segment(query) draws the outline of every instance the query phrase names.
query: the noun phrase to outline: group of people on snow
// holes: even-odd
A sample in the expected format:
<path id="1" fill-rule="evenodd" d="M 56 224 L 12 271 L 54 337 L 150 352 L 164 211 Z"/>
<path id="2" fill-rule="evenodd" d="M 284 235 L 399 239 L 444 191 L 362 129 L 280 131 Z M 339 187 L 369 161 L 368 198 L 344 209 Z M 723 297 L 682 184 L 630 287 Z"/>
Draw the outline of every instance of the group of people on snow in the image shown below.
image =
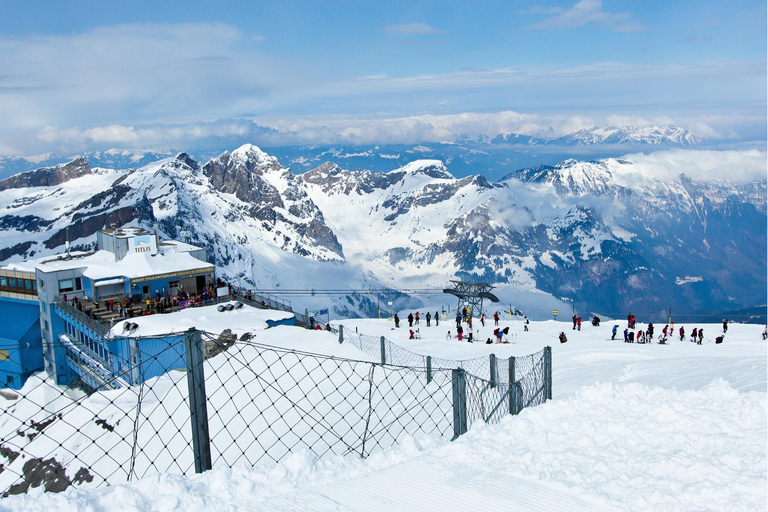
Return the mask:
<path id="1" fill-rule="evenodd" d="M 414 313 L 409 313 L 407 318 L 409 329 L 414 327 L 414 325 L 419 325 L 421 312 L 416 312 Z M 436 311 L 433 317 L 429 311 L 425 316 L 426 324 L 427 328 L 431 326 L 431 322 L 434 318 L 435 326 L 439 326 L 439 318 L 440 320 L 439 312 Z M 395 328 L 400 328 L 400 319 L 397 313 L 395 313 L 393 319 L 395 324 Z"/>
<path id="2" fill-rule="evenodd" d="M 628 317 L 628 323 L 627 327 L 623 332 L 625 343 L 652 343 L 654 334 L 654 327 L 653 323 L 649 323 L 645 331 L 639 329 L 636 333 L 634 330 L 637 326 L 637 321 L 634 315 L 630 314 Z M 666 344 L 668 340 L 678 335 L 680 341 L 686 340 L 686 332 L 684 326 L 680 326 L 676 331 L 673 323 L 664 326 L 659 337 L 658 344 Z M 699 328 L 693 328 L 689 336 L 690 341 L 699 345 L 703 344 L 704 334 L 704 330 L 702 326 Z M 725 319 L 723 322 L 723 335 L 719 336 L 715 338 L 715 343 L 719 344 L 723 342 L 725 334 L 728 329 L 729 320 Z M 611 340 L 615 340 L 619 326 L 615 324 L 612 329 L 612 333 Z"/>

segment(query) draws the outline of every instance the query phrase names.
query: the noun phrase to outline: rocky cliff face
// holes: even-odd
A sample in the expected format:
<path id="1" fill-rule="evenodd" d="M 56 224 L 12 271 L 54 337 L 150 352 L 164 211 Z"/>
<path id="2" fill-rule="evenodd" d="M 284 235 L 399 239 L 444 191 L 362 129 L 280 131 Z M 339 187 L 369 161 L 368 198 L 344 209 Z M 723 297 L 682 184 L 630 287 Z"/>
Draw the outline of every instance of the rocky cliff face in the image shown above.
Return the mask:
<path id="1" fill-rule="evenodd" d="M 12 188 L 47 187 L 57 185 L 79 177 L 91 174 L 91 170 L 86 159 L 82 157 L 68 163 L 49 168 L 41 168 L 33 171 L 12 176 L 4 180 L 0 181 L 0 191 Z"/>

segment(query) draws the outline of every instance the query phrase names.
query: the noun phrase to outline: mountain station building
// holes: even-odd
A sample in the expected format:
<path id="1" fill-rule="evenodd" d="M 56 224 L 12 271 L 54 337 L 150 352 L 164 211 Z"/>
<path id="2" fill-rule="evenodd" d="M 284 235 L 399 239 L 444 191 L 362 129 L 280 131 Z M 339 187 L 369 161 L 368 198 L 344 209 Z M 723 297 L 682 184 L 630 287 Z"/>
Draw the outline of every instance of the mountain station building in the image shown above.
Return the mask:
<path id="1" fill-rule="evenodd" d="M 158 235 L 139 228 L 106 229 L 97 233 L 97 251 L 93 253 L 73 252 L 26 262 L 9 264 L 0 270 L 0 387 L 21 388 L 29 375 L 44 368 L 57 384 L 68 385 L 75 377 L 96 389 L 121 387 L 114 381 L 122 366 L 130 367 L 131 347 L 127 341 L 110 339 L 107 335 L 112 324 L 123 319 L 118 304 L 130 304 L 134 315 L 158 299 L 197 298 L 215 287 L 214 266 L 206 261 L 206 251 L 202 248 L 174 240 L 160 241 Z M 130 385 L 132 380 L 128 375 L 124 381 Z M 170 368 L 179 362 L 175 361 L 167 364 Z"/>

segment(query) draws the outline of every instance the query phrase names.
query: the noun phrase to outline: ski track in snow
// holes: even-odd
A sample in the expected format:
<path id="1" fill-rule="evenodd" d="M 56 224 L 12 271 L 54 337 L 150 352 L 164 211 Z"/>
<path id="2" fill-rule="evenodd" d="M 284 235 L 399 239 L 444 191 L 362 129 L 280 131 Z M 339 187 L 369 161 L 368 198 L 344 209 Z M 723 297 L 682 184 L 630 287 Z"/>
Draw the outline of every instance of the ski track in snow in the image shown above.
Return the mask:
<path id="1" fill-rule="evenodd" d="M 343 321 L 345 327 L 375 336 L 383 335 L 413 351 L 456 360 L 495 354 L 499 357 L 530 354 L 549 344 L 553 346 L 553 401 L 504 418 L 499 425 L 477 425 L 455 442 L 429 436 L 401 438 L 397 447 L 365 458 L 331 456 L 320 459 L 305 451 L 293 453 L 277 465 L 218 467 L 207 473 L 186 478 L 171 474 L 154 475 L 133 483 L 93 489 L 70 489 L 60 494 L 33 493 L 0 500 L 1 511 L 124 511 L 129 512 L 208 510 L 323 511 L 419 511 L 423 510 L 536 511 L 568 510 L 623 511 L 739 511 L 766 510 L 768 477 L 767 464 L 766 343 L 760 340 L 761 326 L 731 324 L 725 344 L 717 345 L 707 338 L 702 346 L 673 339 L 668 346 L 632 344 L 608 340 L 611 324 L 572 332 L 566 322 L 531 322 L 531 333 L 522 333 L 521 322 L 500 322 L 518 336 L 516 345 L 470 344 L 444 340 L 445 331 L 456 325 L 449 321 L 437 328 L 420 325 L 423 340 L 407 340 L 407 327 L 395 331 L 387 320 Z M 339 345 L 329 333 L 306 333 L 291 337 L 292 327 L 260 331 L 258 341 L 322 353 L 352 355 L 353 346 Z M 568 344 L 553 343 L 560 329 L 568 333 Z M 707 334 L 714 336 L 719 325 L 704 325 Z M 492 322 L 480 329 L 479 338 L 492 330 Z"/>

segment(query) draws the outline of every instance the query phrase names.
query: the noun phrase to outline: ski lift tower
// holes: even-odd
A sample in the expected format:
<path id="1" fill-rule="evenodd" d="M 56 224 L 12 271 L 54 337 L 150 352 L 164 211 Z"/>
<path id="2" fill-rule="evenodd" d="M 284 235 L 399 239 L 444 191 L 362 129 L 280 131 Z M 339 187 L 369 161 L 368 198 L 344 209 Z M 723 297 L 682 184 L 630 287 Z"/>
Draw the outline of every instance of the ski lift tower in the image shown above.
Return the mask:
<path id="1" fill-rule="evenodd" d="M 470 315 L 474 317 L 474 311 L 483 312 L 483 299 L 488 299 L 493 303 L 499 302 L 499 299 L 490 291 L 495 287 L 488 284 L 463 281 L 450 281 L 454 288 L 447 288 L 442 291 L 445 293 L 455 295 L 458 299 L 457 311 L 462 310 L 462 305 L 467 306 L 470 311 Z"/>

